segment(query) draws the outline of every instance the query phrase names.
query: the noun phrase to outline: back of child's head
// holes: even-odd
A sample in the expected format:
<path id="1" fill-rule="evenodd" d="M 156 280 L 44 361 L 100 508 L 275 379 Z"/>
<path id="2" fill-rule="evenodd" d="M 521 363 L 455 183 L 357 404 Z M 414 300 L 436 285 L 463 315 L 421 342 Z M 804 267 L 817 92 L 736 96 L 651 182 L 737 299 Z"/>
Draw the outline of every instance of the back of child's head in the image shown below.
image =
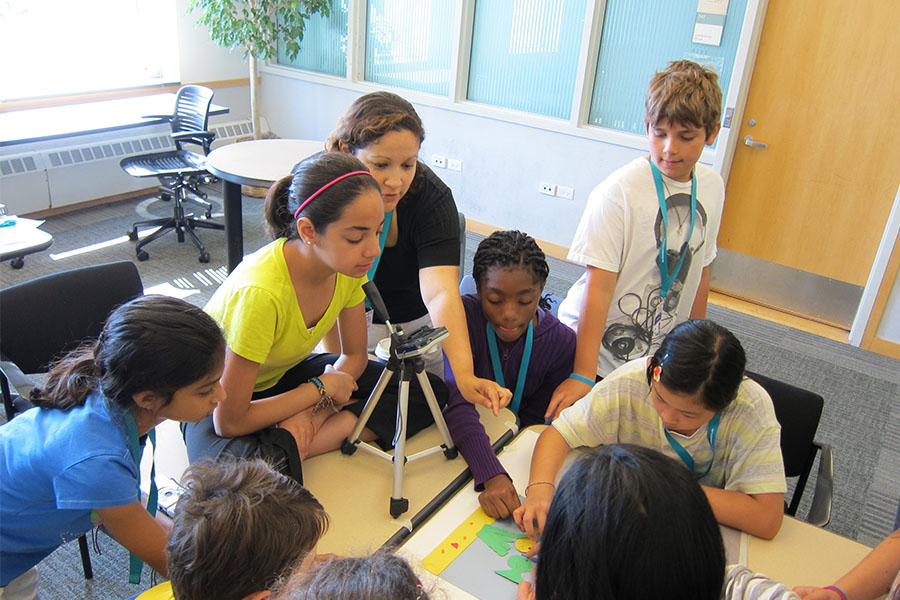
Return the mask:
<path id="1" fill-rule="evenodd" d="M 722 93 L 718 83 L 718 76 L 714 71 L 687 60 L 680 60 L 670 63 L 666 69 L 656 74 L 650 81 L 645 101 L 645 125 L 650 128 L 663 120 L 673 123 L 704 128 L 707 137 L 713 133 L 720 119 L 722 102 Z"/>
<path id="2" fill-rule="evenodd" d="M 329 151 L 339 151 L 342 143 L 352 154 L 364 148 L 391 131 L 409 131 L 418 138 L 420 145 L 425 136 L 421 120 L 411 103 L 398 95 L 387 91 L 377 91 L 358 97 L 340 119 L 337 126 L 326 141 L 326 146 Z"/>
<path id="3" fill-rule="evenodd" d="M 655 450 L 627 444 L 596 447 L 579 458 L 564 475 L 554 496 L 543 532 L 538 561 L 535 592 L 538 600 L 592 600 L 596 598 L 614 598 L 618 600 L 642 600 L 650 598 L 712 600 L 720 598 L 725 572 L 725 557 L 720 530 L 705 495 L 689 471 L 680 464 Z"/>
<path id="4" fill-rule="evenodd" d="M 370 556 L 354 558 L 345 558 L 328 562 L 306 573 L 300 573 L 289 581 L 278 596 L 278 600 L 428 600 L 428 595 L 407 561 L 403 558 L 386 551 L 380 551 Z"/>
<path id="5" fill-rule="evenodd" d="M 277 472 L 261 459 L 224 459 L 215 463 L 203 461 L 192 465 L 183 482 L 185 489 L 177 504 L 173 527 L 166 549 L 168 571 L 176 600 L 241 599 L 252 593 L 268 590 L 281 578 L 287 575 L 313 550 L 328 527 L 328 516 L 314 496 L 294 480 Z"/>
<path id="6" fill-rule="evenodd" d="M 481 283 L 491 267 L 498 267 L 506 270 L 521 268 L 530 272 L 536 281 L 543 286 L 546 282 L 549 272 L 549 267 L 545 255 L 532 237 L 522 232 L 515 230 L 495 231 L 480 242 L 474 256 L 472 274 L 476 284 Z"/>
<path id="7" fill-rule="evenodd" d="M 67 410 L 84 404 L 89 393 L 100 391 L 122 409 L 135 408 L 134 394 L 150 390 L 169 400 L 175 392 L 211 374 L 223 361 L 225 342 L 221 330 L 214 320 L 201 309 L 183 300 L 161 295 L 145 295 L 134 299 L 118 307 L 109 315 L 97 340 L 87 342 L 55 363 L 51 368 L 44 386 L 32 391 L 31 400 L 37 406 Z"/>
<path id="8" fill-rule="evenodd" d="M 660 366 L 659 381 L 668 390 L 679 393 L 692 395 L 699 392 L 705 408 L 717 412 L 725 408 L 735 398 L 744 375 L 746 360 L 745 351 L 737 338 L 727 329 L 711 321 L 698 319 L 687 321 L 676 326 L 665 338 L 650 360 L 647 371 L 648 383 L 652 380 L 655 367 Z"/>
<path id="9" fill-rule="evenodd" d="M 359 160 L 351 155 L 338 152 L 330 152 L 311 156 L 295 166 L 292 175 L 281 178 L 270 187 L 266 195 L 264 210 L 267 232 L 272 239 L 285 238 L 292 239 L 298 236 L 296 222 L 299 217 L 307 217 L 318 232 L 323 232 L 328 225 L 340 219 L 348 205 L 352 204 L 363 191 L 370 190 L 380 193 L 380 187 L 365 165 Z M 304 207 L 300 213 L 296 214 L 301 205 L 318 191 L 318 195 Z M 359 171 L 366 173 L 347 177 L 339 181 L 334 181 L 342 176 Z"/>

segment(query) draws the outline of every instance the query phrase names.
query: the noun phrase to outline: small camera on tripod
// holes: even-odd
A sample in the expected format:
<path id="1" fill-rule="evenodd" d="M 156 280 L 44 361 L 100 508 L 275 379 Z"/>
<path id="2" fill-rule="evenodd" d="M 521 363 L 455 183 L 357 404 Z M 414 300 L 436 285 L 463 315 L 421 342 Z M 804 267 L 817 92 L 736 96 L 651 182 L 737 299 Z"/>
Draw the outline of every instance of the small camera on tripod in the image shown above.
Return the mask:
<path id="1" fill-rule="evenodd" d="M 432 328 L 424 326 L 408 334 L 399 333 L 396 338 L 392 337 L 393 344 L 395 348 L 397 358 L 401 359 L 410 358 L 423 355 L 429 351 L 441 341 L 445 339 L 450 335 L 446 327 Z"/>

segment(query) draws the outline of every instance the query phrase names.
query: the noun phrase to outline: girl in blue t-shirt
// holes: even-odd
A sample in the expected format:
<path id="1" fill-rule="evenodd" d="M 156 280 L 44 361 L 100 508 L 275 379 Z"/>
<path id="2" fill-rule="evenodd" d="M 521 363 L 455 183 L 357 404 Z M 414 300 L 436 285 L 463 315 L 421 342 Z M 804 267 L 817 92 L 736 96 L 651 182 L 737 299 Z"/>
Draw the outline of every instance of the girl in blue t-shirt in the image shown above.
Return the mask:
<path id="1" fill-rule="evenodd" d="M 30 400 L 36 406 L 0 427 L 0 584 L 4 597 L 27 598 L 38 592 L 35 565 L 66 541 L 75 539 L 99 523 L 128 550 L 163 575 L 167 574 L 165 552 L 167 532 L 139 502 L 140 438 L 148 434 L 153 441 L 153 428 L 166 419 L 196 422 L 209 415 L 225 395 L 219 380 L 223 370 L 225 343 L 218 325 L 202 310 L 182 300 L 149 294 L 135 299 L 112 311 L 97 341 L 84 344 L 52 366 L 44 386 L 33 391 Z M 133 576 L 139 577 L 140 561 L 133 561 Z"/>

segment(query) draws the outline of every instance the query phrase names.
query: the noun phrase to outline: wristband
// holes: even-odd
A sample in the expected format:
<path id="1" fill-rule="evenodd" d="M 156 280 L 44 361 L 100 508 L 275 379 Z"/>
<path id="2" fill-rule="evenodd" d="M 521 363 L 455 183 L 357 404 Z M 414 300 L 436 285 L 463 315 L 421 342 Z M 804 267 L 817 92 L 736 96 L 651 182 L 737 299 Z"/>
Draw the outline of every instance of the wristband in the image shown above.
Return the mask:
<path id="1" fill-rule="evenodd" d="M 830 590 L 836 592 L 840 596 L 841 600 L 848 600 L 847 595 L 838 587 L 833 585 L 829 585 L 822 588 L 824 590 Z"/>
<path id="2" fill-rule="evenodd" d="M 317 377 L 313 377 L 308 380 L 309 383 L 313 383 L 316 387 L 320 395 L 320 397 L 313 409 L 313 415 L 321 408 L 328 406 L 336 413 L 341 412 L 334 403 L 334 399 L 328 395 L 325 387 L 322 381 Z"/>
<path id="3" fill-rule="evenodd" d="M 536 485 L 547 484 L 553 486 L 553 487 L 555 491 L 555 483 L 554 483 L 550 481 L 538 481 L 529 484 L 525 487 L 524 492 L 523 492 L 527 498 L 528 489 L 533 486 Z"/>
<path id="4" fill-rule="evenodd" d="M 574 379 L 581 382 L 586 384 L 592 387 L 595 385 L 595 381 L 589 379 L 576 373 L 569 374 L 569 379 Z"/>

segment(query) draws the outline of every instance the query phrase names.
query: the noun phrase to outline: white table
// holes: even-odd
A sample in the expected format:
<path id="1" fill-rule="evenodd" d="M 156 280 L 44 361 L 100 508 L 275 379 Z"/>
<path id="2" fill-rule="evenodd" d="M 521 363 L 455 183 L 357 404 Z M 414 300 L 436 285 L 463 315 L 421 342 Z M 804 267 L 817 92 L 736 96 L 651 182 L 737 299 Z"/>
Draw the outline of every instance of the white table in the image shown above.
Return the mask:
<path id="1" fill-rule="evenodd" d="M 53 241 L 52 235 L 40 229 L 39 225 L 44 222 L 8 215 L 0 215 L 0 222 L 15 221 L 15 225 L 0 227 L 0 261 L 11 260 L 11 266 L 15 269 L 21 268 L 24 264 L 24 256 L 45 250 L 51 246 Z"/>
<path id="2" fill-rule="evenodd" d="M 832 583 L 857 563 L 871 548 L 854 541 L 786 516 L 781 531 L 772 541 L 766 541 L 743 533 L 741 545 L 747 548 L 747 567 L 789 585 L 827 585 Z M 419 575 L 426 584 L 443 591 L 450 600 L 471 600 L 475 597 L 421 568 L 421 560 L 433 550 L 461 523 L 479 508 L 476 492 L 469 486 L 460 491 L 426 523 L 419 528 L 400 548 L 399 552 L 413 563 Z M 528 480 L 533 447 L 543 426 L 525 428 L 498 456 L 512 478 L 518 490 L 523 490 Z M 572 451 L 567 460 L 568 464 L 576 453 Z"/>
<path id="3" fill-rule="evenodd" d="M 268 187 L 280 178 L 290 174 L 295 164 L 316 153 L 324 150 L 324 141 L 293 139 L 264 139 L 231 144 L 214 149 L 207 157 L 207 170 L 223 180 L 223 194 L 227 265 L 229 274 L 243 258 L 242 214 L 241 207 L 241 185 Z"/>

